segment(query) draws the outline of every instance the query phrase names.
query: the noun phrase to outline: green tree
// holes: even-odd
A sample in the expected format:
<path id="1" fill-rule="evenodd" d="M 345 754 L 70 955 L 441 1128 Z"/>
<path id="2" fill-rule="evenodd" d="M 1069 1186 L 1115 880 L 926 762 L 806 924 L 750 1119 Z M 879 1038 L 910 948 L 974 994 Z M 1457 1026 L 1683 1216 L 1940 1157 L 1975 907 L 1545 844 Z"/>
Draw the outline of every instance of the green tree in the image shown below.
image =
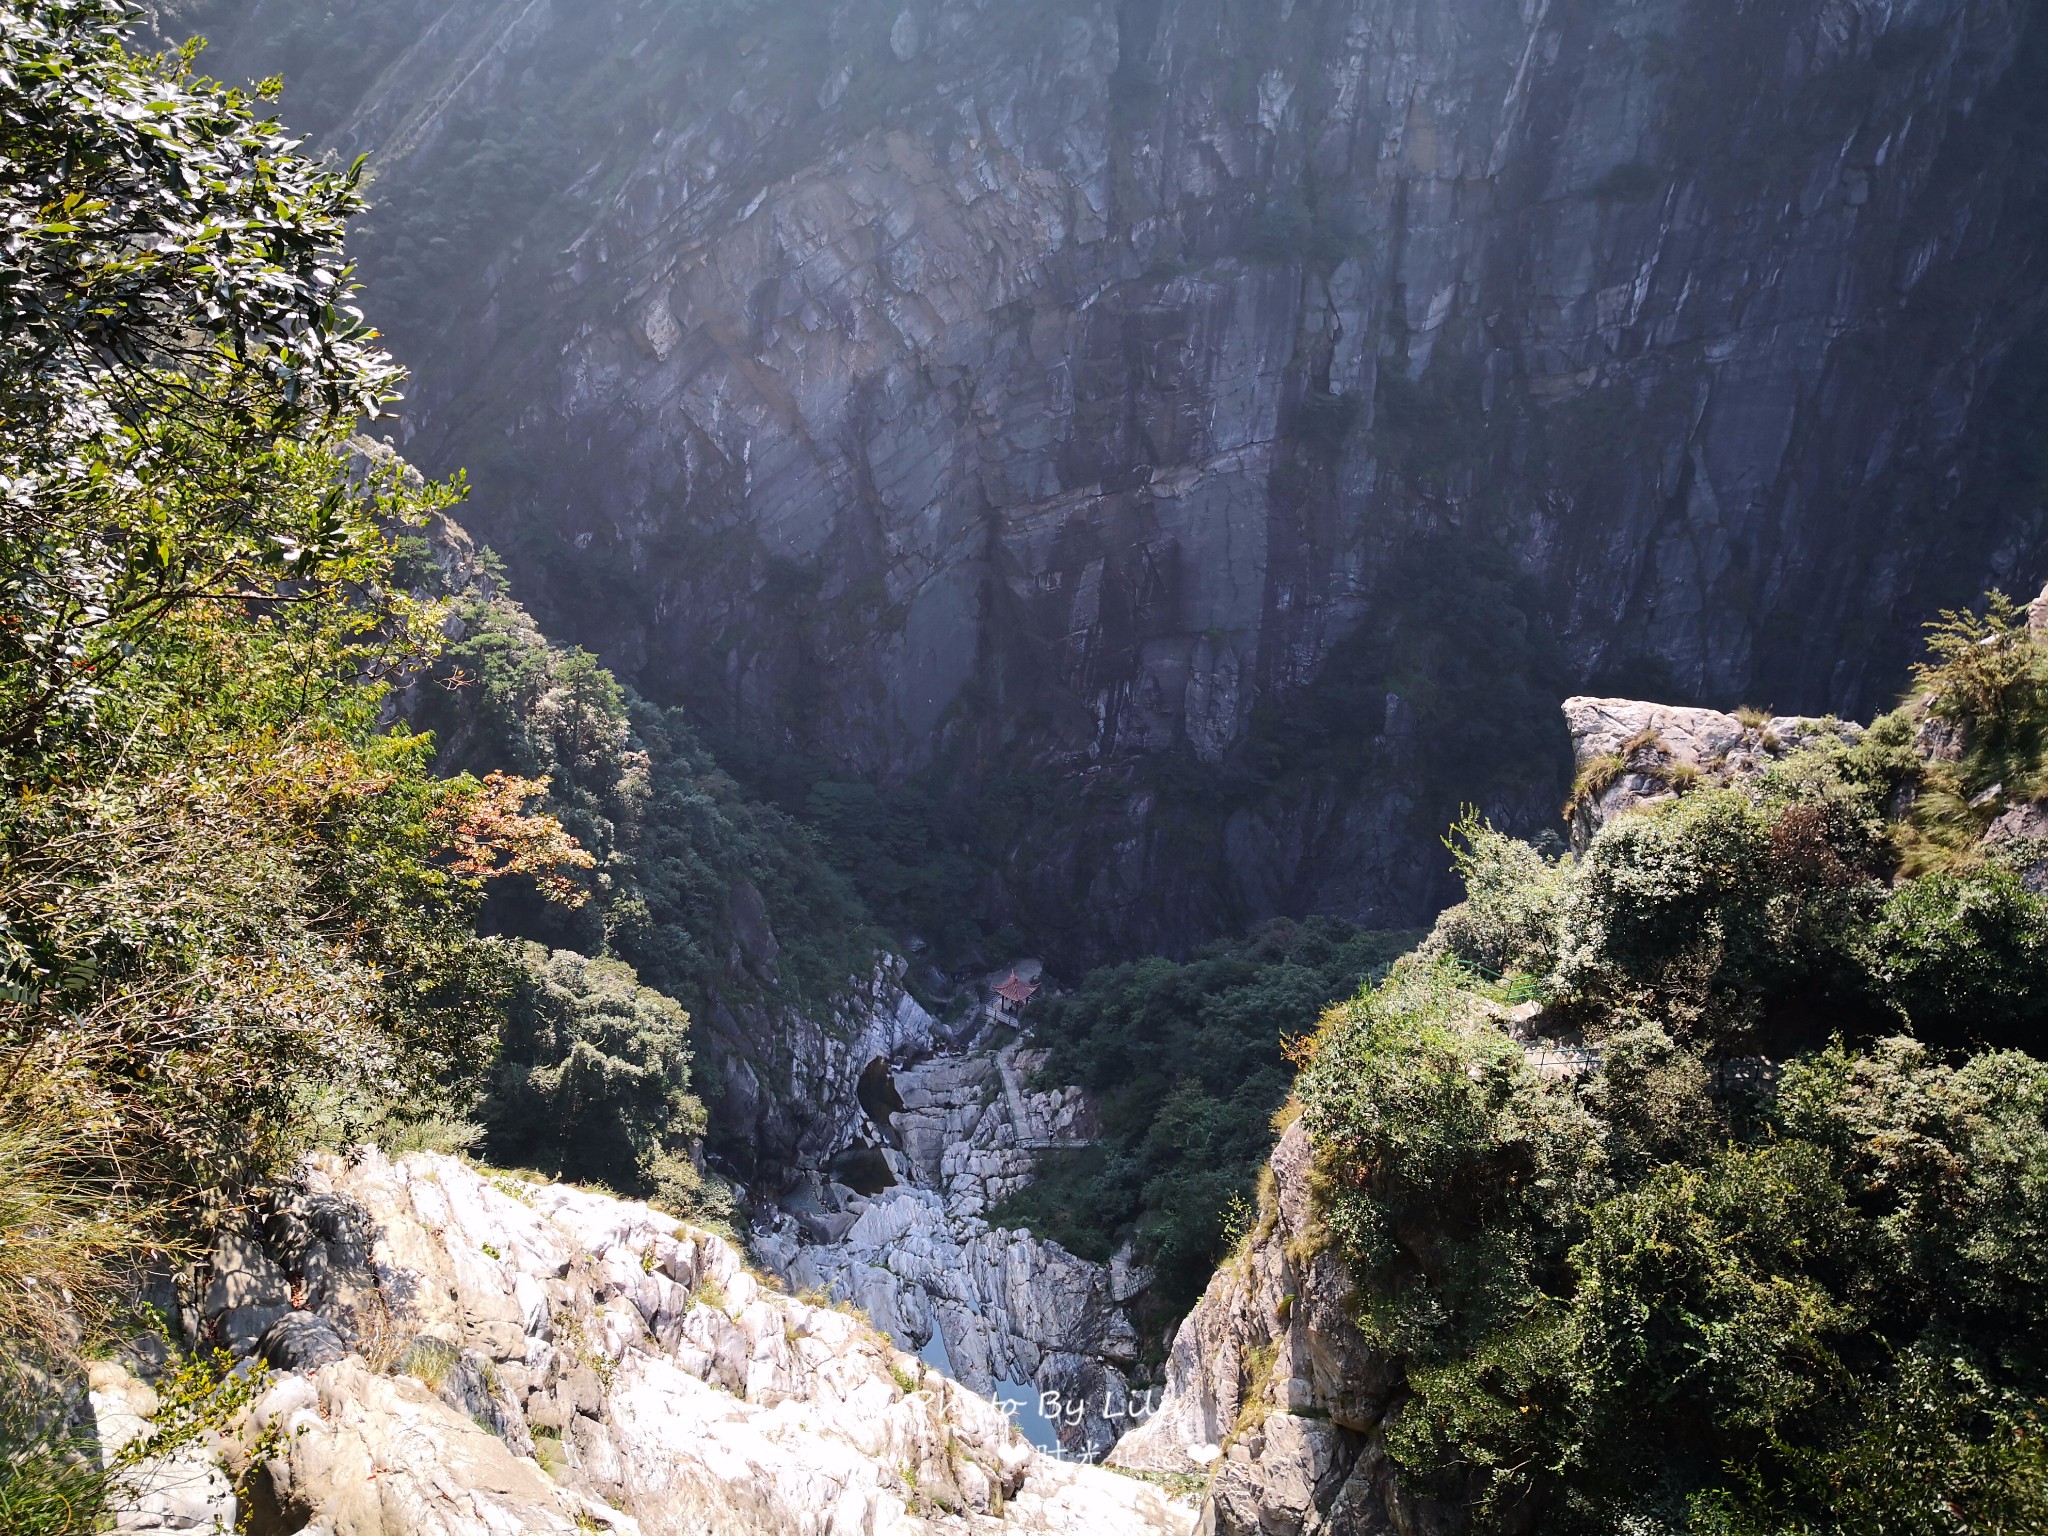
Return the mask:
<path id="1" fill-rule="evenodd" d="M 640 985 L 633 970 L 623 963 L 519 945 L 519 978 L 485 1110 L 492 1154 L 510 1162 L 541 1166 L 551 1173 L 637 1191 L 651 1187 L 662 1154 L 682 1152 L 704 1131 L 703 1107 L 690 1094 L 689 1018 L 671 998 Z"/>
<path id="2" fill-rule="evenodd" d="M 1235 1236 L 1226 1217 L 1234 1203 L 1248 1200 L 1274 1140 L 1273 1117 L 1286 1101 L 1292 1077 L 1285 1050 L 1326 1007 L 1384 971 L 1414 936 L 1355 930 L 1333 919 L 1269 923 L 1244 940 L 1215 945 L 1183 965 L 1158 957 L 1092 971 L 1072 994 L 1033 1003 L 1033 1037 L 1048 1050 L 1042 1081 L 1079 1084 L 1099 1100 L 1102 1131 L 1094 1148 L 1043 1156 L 1035 1183 L 991 1212 L 992 1219 L 1052 1238 L 1084 1257 L 1106 1260 L 1123 1241 L 1132 1241 L 1158 1274 L 1144 1317 L 1149 1336 L 1162 1341 L 1202 1291 Z"/>
<path id="3" fill-rule="evenodd" d="M 546 786 L 507 778 L 436 777 L 428 740 L 383 726 L 388 689 L 430 658 L 442 614 L 393 585 L 391 527 L 420 522 L 455 492 L 365 470 L 347 444 L 354 423 L 391 397 L 399 375 L 355 312 L 339 247 L 357 179 L 302 159 L 251 99 L 195 77 L 189 56 L 141 57 L 123 43 L 136 12 L 111 0 L 24 0 L 0 16 L 0 657 L 0 1136 L 14 1197 L 0 1203 L 0 1367 L 79 1339 L 22 1310 L 22 1293 L 66 1285 L 89 1325 L 107 1267 L 231 1217 L 254 1184 L 317 1136 L 358 1134 L 415 1105 L 459 1103 L 483 1073 L 510 984 L 504 957 L 471 926 L 486 881 L 507 874 L 544 878 L 580 857 L 552 818 L 527 813 Z"/>
<path id="4" fill-rule="evenodd" d="M 310 498 L 284 493 L 321 435 L 391 400 L 399 374 L 350 302 L 351 276 L 339 253 L 346 219 L 362 207 L 355 168 L 337 174 L 311 162 L 245 97 L 194 76 L 189 55 L 139 58 L 123 42 L 137 13 L 119 0 L 31 0 L 0 11 L 0 58 L 6 102 L 0 135 L 0 449 L 0 746 L 20 747 L 64 719 L 78 720 L 167 615 L 198 602 L 289 597 L 282 584 L 353 578 L 377 545 L 373 523 L 354 514 L 343 486 Z"/>

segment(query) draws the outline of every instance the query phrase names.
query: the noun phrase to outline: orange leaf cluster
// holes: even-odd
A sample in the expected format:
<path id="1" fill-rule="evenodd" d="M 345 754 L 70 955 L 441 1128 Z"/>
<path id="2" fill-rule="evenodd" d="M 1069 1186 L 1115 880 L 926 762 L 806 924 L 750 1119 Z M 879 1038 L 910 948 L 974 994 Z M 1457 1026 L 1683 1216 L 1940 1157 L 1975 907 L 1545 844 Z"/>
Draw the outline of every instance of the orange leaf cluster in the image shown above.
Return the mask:
<path id="1" fill-rule="evenodd" d="M 527 812 L 526 806 L 546 793 L 550 779 L 525 779 L 494 771 L 481 781 L 451 794 L 436 810 L 438 828 L 452 857 L 451 870 L 460 877 L 483 880 L 513 876 L 531 877 L 548 899 L 572 908 L 582 906 L 589 892 L 566 872 L 594 868 L 595 860 L 551 814 Z"/>

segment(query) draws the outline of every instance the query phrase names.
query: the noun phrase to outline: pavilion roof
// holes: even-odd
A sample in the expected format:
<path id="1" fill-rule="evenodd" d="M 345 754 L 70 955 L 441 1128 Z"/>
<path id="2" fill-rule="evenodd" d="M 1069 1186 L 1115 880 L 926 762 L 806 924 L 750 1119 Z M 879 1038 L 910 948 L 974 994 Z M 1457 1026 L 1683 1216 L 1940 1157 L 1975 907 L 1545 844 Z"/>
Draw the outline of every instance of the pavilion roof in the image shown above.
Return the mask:
<path id="1" fill-rule="evenodd" d="M 996 994 L 1006 1000 L 1020 1005 L 1029 1001 L 1039 988 L 1036 984 L 1024 980 L 1013 970 L 1006 980 L 995 987 Z"/>

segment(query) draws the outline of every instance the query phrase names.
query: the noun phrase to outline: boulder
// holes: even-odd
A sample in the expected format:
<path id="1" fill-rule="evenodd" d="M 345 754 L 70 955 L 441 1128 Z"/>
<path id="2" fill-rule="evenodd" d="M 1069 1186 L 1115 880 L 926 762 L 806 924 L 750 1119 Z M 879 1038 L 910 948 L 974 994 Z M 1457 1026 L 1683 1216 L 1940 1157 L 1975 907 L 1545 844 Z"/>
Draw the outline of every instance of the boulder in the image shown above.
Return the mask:
<path id="1" fill-rule="evenodd" d="M 239 1509 L 236 1495 L 210 1445 L 192 1442 L 164 1455 L 147 1457 L 122 1472 L 108 1493 L 112 1530 L 123 1533 L 235 1532 Z M 114 1360 L 95 1361 L 89 1369 L 90 1403 L 95 1430 L 104 1456 L 110 1456 L 150 1432 L 159 1404 L 155 1390 Z"/>
<path id="2" fill-rule="evenodd" d="M 263 1362 L 281 1371 L 312 1371 L 345 1358 L 347 1349 L 339 1333 L 329 1320 L 314 1313 L 293 1311 L 287 1313 L 272 1324 L 262 1336 L 258 1351 Z"/>
<path id="3" fill-rule="evenodd" d="M 220 1238 L 213 1255 L 213 1274 L 202 1303 L 205 1314 L 214 1321 L 222 1340 L 237 1358 L 253 1354 L 266 1331 L 292 1308 L 290 1287 L 282 1271 L 257 1240 L 233 1234 Z"/>
<path id="4" fill-rule="evenodd" d="M 516 1457 L 500 1439 L 439 1399 L 426 1385 L 410 1377 L 379 1375 L 356 1356 L 311 1373 L 284 1377 L 254 1406 L 252 1426 L 273 1433 L 273 1452 L 251 1475 L 265 1484 L 263 1502 L 281 1532 L 316 1528 L 330 1536 L 569 1536 L 593 1528 L 637 1534 L 633 1520 L 558 1485 L 533 1460 Z"/>
<path id="5" fill-rule="evenodd" d="M 1986 845 L 2016 845 L 2020 853 L 2019 869 L 2022 882 L 2035 894 L 2048 895 L 2048 801 L 2037 801 L 2010 806 L 1993 821 L 1984 838 Z"/>
<path id="6" fill-rule="evenodd" d="M 1783 716 L 1760 718 L 1625 699 L 1574 697 L 1563 703 L 1579 782 L 1567 811 L 1574 848 L 1583 851 L 1600 827 L 1627 811 L 1675 797 L 1693 783 L 1724 784 L 1754 775 L 1826 735 L 1854 741 L 1862 727 L 1830 718 Z"/>

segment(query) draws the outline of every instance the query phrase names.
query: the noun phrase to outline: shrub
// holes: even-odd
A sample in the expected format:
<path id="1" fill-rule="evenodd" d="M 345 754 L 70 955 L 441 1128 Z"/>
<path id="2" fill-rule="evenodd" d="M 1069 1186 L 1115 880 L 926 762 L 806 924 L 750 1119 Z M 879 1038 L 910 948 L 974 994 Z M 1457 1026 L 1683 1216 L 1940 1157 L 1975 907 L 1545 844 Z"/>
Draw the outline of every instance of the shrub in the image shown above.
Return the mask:
<path id="1" fill-rule="evenodd" d="M 2038 1044 L 2048 1023 L 2048 899 L 2029 891 L 2014 869 L 1994 861 L 1962 873 L 1941 872 L 1904 882 L 1885 897 L 1871 937 L 1872 966 L 1888 1000 L 1922 1037 L 1955 1044 Z"/>
<path id="2" fill-rule="evenodd" d="M 1432 936 L 1433 946 L 1445 949 L 1465 965 L 1486 976 L 1547 975 L 1556 964 L 1559 937 L 1560 905 L 1569 867 L 1561 860 L 1547 859 L 1531 845 L 1497 832 L 1474 812 L 1468 811 L 1446 840 L 1467 899 L 1441 916 Z"/>
<path id="3" fill-rule="evenodd" d="M 1948 610 L 1928 626 L 1930 659 L 1915 667 L 1915 679 L 1926 711 L 1962 730 L 1971 780 L 2007 782 L 2011 789 L 2023 792 L 2040 769 L 2044 748 L 2048 748 L 2048 656 L 2029 633 L 2026 610 L 1996 591 L 1988 597 L 1983 615 Z"/>
<path id="4" fill-rule="evenodd" d="M 1738 1031 L 1750 1024 L 1757 992 L 1777 960 L 1766 897 L 1770 820 L 1739 790 L 1709 790 L 1622 817 L 1603 828 L 1575 869 L 1563 901 L 1557 984 L 1563 993 L 1584 1004 L 1646 1019 L 1665 1018 L 1685 1032 L 1710 1037 Z"/>
<path id="5" fill-rule="evenodd" d="M 686 1147 L 703 1133 L 703 1109 L 689 1091 L 689 1018 L 673 1000 L 642 985 L 626 964 L 521 943 L 514 949 L 519 976 L 484 1109 L 491 1155 L 499 1161 L 542 1168 L 552 1175 L 647 1192 L 657 1188 L 657 1166 L 674 1183 L 679 1177 L 664 1149 Z"/>
<path id="6" fill-rule="evenodd" d="M 1330 919 L 1270 923 L 1244 940 L 1215 945 L 1184 965 L 1156 958 L 1090 972 L 1071 995 L 1044 997 L 1031 1008 L 1034 1036 L 1049 1052 L 1042 1076 L 1047 1082 L 1078 1084 L 1097 1096 L 1101 1119 L 1099 1144 L 1083 1152 L 1049 1153 L 1040 1159 L 1037 1182 L 989 1213 L 995 1223 L 1027 1227 L 1085 1257 L 1103 1260 L 1133 1237 L 1158 1276 L 1144 1321 L 1149 1335 L 1160 1341 L 1200 1294 L 1227 1249 L 1225 1214 L 1233 1199 L 1249 1195 L 1273 1141 L 1272 1117 L 1287 1097 L 1290 1077 L 1284 1049 L 1326 1006 L 1382 972 L 1413 936 L 1364 932 Z"/>
<path id="7" fill-rule="evenodd" d="M 1979 1530 L 1973 1519 L 2038 1519 L 2048 1364 L 2048 1277 L 2033 1255 L 2048 1209 L 2048 1065 L 2008 1052 L 1949 1067 L 1906 1040 L 1863 1054 L 1838 1046 L 1788 1066 L 1774 1105 L 1732 1114 L 1711 1102 L 1701 1062 L 1654 1029 L 1615 1038 L 1599 1075 L 1583 1089 L 1532 1080 L 1514 1048 L 1483 1025 L 1484 993 L 1444 961 L 1407 962 L 1385 986 L 1326 1015 L 1300 1088 L 1322 1168 L 1319 1197 L 1332 1234 L 1355 1268 L 1359 1324 L 1402 1373 L 1408 1395 L 1386 1429 L 1387 1448 L 1427 1492 L 1471 1502 L 1482 1529 L 1541 1528 L 1591 1536 L 1645 1520 L 1693 1530 L 1888 1530 L 1883 1511 L 1929 1508 L 1927 1531 Z M 1922 1443 L 1904 1405 L 1917 1400 L 1927 1419 Z"/>
<path id="8" fill-rule="evenodd" d="M 1332 1233 L 1369 1279 L 1363 1324 L 1382 1345 L 1429 1364 L 1450 1361 L 1475 1339 L 1519 1324 L 1524 1300 L 1562 1256 L 1563 1215 L 1599 1176 L 1602 1157 L 1594 1123 L 1568 1093 L 1547 1089 L 1526 1065 L 1522 1051 L 1490 1022 L 1488 1001 L 1476 978 L 1449 960 L 1417 958 L 1398 967 L 1385 983 L 1327 1014 L 1311 1042 L 1298 1090 L 1325 1176 L 1325 1217 Z"/>
<path id="9" fill-rule="evenodd" d="M 1915 669 L 1916 692 L 1902 712 L 1907 720 L 1937 727 L 1948 739 L 1948 750 L 1916 765 L 1908 785 L 1913 802 L 1899 832 L 1908 873 L 1961 869 L 1977 861 L 1981 835 L 2004 806 L 2048 795 L 2048 645 L 2028 630 L 2026 611 L 1996 591 L 1988 596 L 1983 615 L 1948 611 L 1929 627 L 1931 657 Z"/>
<path id="10" fill-rule="evenodd" d="M 710 1230 L 738 1244 L 739 1210 L 735 1189 L 713 1173 L 701 1169 L 687 1157 L 664 1149 L 650 1156 L 644 1173 L 652 1188 L 648 1199 L 658 1208 L 679 1219 Z"/>

